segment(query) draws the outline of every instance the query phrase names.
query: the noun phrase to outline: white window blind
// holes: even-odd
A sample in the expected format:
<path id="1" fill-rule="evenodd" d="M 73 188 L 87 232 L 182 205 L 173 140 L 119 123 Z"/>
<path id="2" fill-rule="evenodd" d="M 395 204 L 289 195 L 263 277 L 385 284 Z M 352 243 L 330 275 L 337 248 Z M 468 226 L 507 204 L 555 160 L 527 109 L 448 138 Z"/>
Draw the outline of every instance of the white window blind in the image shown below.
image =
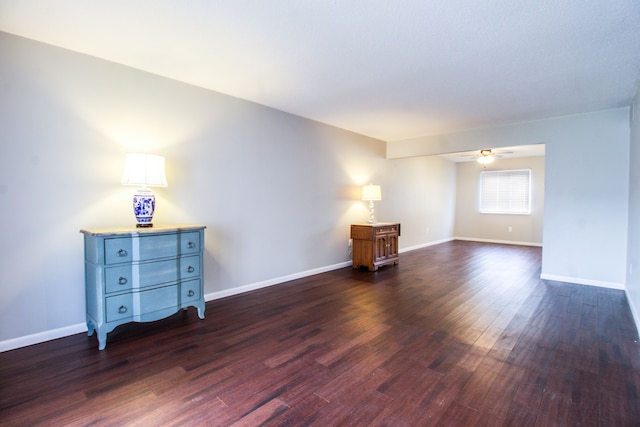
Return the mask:
<path id="1" fill-rule="evenodd" d="M 502 171 L 491 171 L 481 172 L 480 177 L 480 213 L 508 214 L 530 214 L 530 194 L 531 170 L 504 170 Z"/>

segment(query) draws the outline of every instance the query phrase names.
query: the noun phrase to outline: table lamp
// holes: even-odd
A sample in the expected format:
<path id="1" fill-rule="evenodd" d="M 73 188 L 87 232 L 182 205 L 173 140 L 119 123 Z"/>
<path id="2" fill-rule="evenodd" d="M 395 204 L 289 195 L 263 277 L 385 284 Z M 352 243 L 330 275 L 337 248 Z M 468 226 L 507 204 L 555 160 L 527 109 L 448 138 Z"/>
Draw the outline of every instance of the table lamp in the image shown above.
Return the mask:
<path id="1" fill-rule="evenodd" d="M 153 227 L 152 220 L 155 208 L 155 196 L 152 191 L 147 188 L 152 186 L 167 187 L 167 182 L 164 169 L 165 161 L 164 157 L 156 155 L 141 153 L 127 153 L 125 167 L 121 182 L 124 185 L 134 185 L 139 187 L 134 194 L 133 199 L 133 207 L 137 222 L 137 227 Z"/>
<path id="2" fill-rule="evenodd" d="M 362 187 L 362 200 L 369 201 L 369 209 L 370 213 L 368 222 L 371 224 L 375 224 L 374 211 L 374 201 L 381 200 L 381 187 L 378 185 L 374 185 L 370 184 Z"/>

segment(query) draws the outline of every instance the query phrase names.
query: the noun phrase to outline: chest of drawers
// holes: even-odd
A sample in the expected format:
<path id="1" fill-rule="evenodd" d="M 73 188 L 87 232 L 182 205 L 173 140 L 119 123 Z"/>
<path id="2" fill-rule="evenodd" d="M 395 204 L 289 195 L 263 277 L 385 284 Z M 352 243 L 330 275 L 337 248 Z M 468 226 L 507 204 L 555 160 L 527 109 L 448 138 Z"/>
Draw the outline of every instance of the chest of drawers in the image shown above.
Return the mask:
<path id="1" fill-rule="evenodd" d="M 107 334 L 119 325 L 130 322 L 147 322 L 161 319 L 188 307 L 196 307 L 200 319 L 204 318 L 205 305 L 203 291 L 203 271 L 204 225 L 176 225 L 142 228 L 82 229 L 84 236 L 85 270 L 86 319 L 89 336 L 97 332 L 100 351 L 106 347 Z"/>
<path id="2" fill-rule="evenodd" d="M 351 226 L 351 234 L 353 254 L 353 268 L 358 268 L 365 265 L 371 271 L 376 271 L 380 266 L 392 263 L 397 264 L 399 259 L 398 244 L 400 233 L 400 223 L 378 223 L 376 224 L 356 224 Z"/>

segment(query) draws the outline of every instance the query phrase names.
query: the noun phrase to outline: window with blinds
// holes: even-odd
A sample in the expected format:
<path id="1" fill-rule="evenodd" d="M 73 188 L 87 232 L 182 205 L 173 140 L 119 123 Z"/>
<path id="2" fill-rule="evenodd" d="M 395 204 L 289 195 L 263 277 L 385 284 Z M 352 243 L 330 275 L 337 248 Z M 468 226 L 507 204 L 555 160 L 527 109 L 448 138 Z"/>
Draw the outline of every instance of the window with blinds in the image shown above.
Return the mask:
<path id="1" fill-rule="evenodd" d="M 503 170 L 501 171 L 489 171 L 481 172 L 480 177 L 480 206 L 479 208 L 481 213 L 503 214 L 530 214 L 531 204 L 531 170 Z"/>

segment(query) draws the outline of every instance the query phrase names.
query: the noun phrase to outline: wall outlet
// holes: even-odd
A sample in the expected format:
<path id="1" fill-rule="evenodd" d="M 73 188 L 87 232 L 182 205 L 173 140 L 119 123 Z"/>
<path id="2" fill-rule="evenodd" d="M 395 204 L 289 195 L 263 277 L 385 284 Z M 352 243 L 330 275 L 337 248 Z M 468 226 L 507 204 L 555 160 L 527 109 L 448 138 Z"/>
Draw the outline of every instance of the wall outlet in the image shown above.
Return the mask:
<path id="1" fill-rule="evenodd" d="M 508 232 L 512 232 L 513 230 L 511 226 L 508 227 Z"/>
<path id="2" fill-rule="evenodd" d="M 426 229 L 426 230 L 427 235 L 430 231 L 430 227 L 427 226 Z"/>
<path id="3" fill-rule="evenodd" d="M 351 248 L 352 246 L 352 239 L 348 239 L 348 248 Z"/>

